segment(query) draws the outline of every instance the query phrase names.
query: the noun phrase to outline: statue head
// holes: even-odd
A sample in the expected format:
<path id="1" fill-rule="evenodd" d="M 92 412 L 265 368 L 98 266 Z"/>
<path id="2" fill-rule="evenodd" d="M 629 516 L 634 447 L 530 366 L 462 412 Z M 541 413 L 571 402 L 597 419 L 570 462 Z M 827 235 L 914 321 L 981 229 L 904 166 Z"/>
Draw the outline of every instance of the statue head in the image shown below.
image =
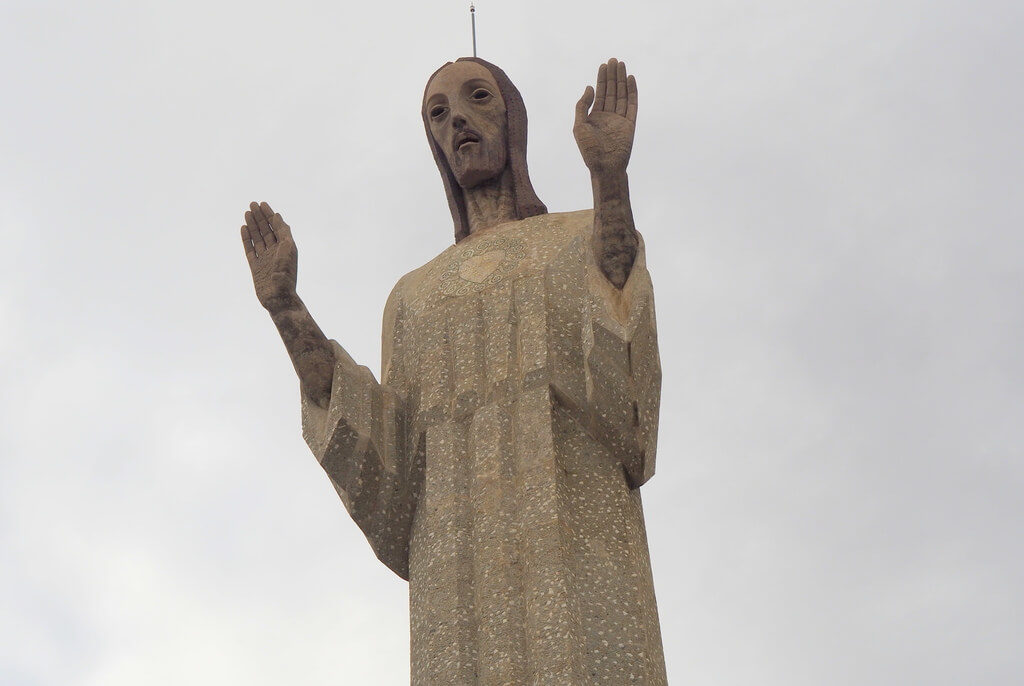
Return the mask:
<path id="1" fill-rule="evenodd" d="M 536 195 L 529 180 L 526 161 L 527 117 L 520 93 L 501 69 L 481 59 L 465 57 L 442 66 L 428 80 L 423 99 L 422 115 L 429 143 L 443 180 L 455 227 L 456 242 L 469 235 L 464 191 L 498 179 L 507 170 L 511 175 L 515 211 L 518 219 L 546 213 L 546 208 Z"/>

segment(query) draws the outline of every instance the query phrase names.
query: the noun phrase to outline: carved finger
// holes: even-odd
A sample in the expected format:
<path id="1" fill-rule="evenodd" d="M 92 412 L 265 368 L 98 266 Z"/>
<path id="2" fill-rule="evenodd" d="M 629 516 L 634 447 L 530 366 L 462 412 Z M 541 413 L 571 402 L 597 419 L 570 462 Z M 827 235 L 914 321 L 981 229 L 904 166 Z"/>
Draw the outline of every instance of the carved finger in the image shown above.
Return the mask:
<path id="1" fill-rule="evenodd" d="M 606 76 L 607 86 L 603 110 L 607 112 L 614 112 L 616 107 L 617 87 L 616 77 L 618 66 L 618 62 L 616 58 L 612 58 L 607 62 Z"/>
<path id="2" fill-rule="evenodd" d="M 261 211 L 269 226 L 273 236 L 273 242 L 278 242 L 281 238 L 273 224 L 273 218 L 275 214 L 269 204 L 261 201 L 260 206 Z M 267 244 L 271 244 L 269 240 Z"/>
<path id="3" fill-rule="evenodd" d="M 594 105 L 594 111 L 603 111 L 604 107 L 607 85 L 607 64 L 601 64 L 599 68 L 596 85 L 596 97 Z"/>
<path id="4" fill-rule="evenodd" d="M 268 247 L 276 245 L 277 239 L 272 230 L 267 216 L 263 209 L 255 203 L 251 203 L 252 211 L 264 241 Z"/>
<path id="5" fill-rule="evenodd" d="M 627 102 L 626 117 L 630 122 L 635 123 L 636 119 L 638 103 L 637 87 L 635 77 L 630 75 L 627 80 L 627 94 L 628 92 Z"/>
<path id="6" fill-rule="evenodd" d="M 252 240 L 247 226 L 243 225 L 241 228 L 241 237 L 245 251 L 246 257 L 250 262 L 256 259 L 256 255 Z"/>
<path id="7" fill-rule="evenodd" d="M 575 125 L 581 125 L 586 121 L 589 108 L 594 103 L 595 92 L 592 87 L 587 86 L 582 97 L 576 104 L 575 117 Z"/>
<path id="8" fill-rule="evenodd" d="M 271 225 L 279 241 L 291 240 L 291 234 L 289 225 L 285 223 L 282 217 L 279 213 L 275 213 L 271 219 Z"/>
<path id="9" fill-rule="evenodd" d="M 626 67 L 624 62 L 619 61 L 616 76 L 616 101 L 615 110 L 616 114 L 625 116 L 627 108 L 627 82 Z"/>
<path id="10" fill-rule="evenodd" d="M 257 256 L 267 248 L 263 239 L 252 211 L 245 211 L 245 221 Z"/>

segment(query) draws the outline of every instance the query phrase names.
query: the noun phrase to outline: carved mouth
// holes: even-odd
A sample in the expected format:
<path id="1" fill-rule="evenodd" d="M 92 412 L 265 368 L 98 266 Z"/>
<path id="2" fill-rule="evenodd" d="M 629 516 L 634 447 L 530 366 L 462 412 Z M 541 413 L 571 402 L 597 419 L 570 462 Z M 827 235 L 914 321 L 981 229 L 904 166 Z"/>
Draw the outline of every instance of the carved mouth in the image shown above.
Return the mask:
<path id="1" fill-rule="evenodd" d="M 455 136 L 453 143 L 453 147 L 457 150 L 461 151 L 466 145 L 479 143 L 480 139 L 479 135 L 471 131 L 462 131 Z"/>

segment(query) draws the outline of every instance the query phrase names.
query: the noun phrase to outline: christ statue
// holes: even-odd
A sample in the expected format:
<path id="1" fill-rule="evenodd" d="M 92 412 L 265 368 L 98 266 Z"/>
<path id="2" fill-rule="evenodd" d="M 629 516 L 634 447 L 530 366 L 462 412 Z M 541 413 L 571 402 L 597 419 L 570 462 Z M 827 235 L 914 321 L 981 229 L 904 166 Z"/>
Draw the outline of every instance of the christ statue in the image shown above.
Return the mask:
<path id="1" fill-rule="evenodd" d="M 526 162 L 527 118 L 521 94 L 501 69 L 478 58 L 462 58 L 439 68 L 427 82 L 421 110 L 427 138 L 442 178 L 454 224 L 454 244 L 398 281 L 384 307 L 380 380 L 324 335 L 296 293 L 297 251 L 290 227 L 267 203 L 252 203 L 241 232 L 258 299 L 274 320 L 300 380 L 303 436 L 379 560 L 410 584 L 411 680 L 415 686 L 466 684 L 665 684 L 665 668 L 639 488 L 654 472 L 661 379 L 652 290 L 642 239 L 634 227 L 626 175 L 637 115 L 637 87 L 623 63 L 611 58 L 576 105 L 574 135 L 593 184 L 593 210 L 549 214 L 531 185 Z"/>

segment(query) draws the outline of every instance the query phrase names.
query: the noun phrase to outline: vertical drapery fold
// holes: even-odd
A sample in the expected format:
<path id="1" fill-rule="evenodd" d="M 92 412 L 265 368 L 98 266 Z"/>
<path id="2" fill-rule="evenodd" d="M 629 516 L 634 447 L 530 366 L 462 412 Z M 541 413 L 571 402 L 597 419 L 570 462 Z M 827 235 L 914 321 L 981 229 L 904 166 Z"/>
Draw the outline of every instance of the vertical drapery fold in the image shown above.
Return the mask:
<path id="1" fill-rule="evenodd" d="M 660 381 L 652 289 L 641 245 L 631 276 L 622 290 L 615 289 L 599 271 L 590 250 L 592 212 L 541 215 L 469 236 L 399 282 L 385 308 L 382 385 L 336 346 L 335 385 L 328 410 L 303 406 L 307 440 L 380 559 L 410 581 L 412 682 L 418 686 L 460 684 L 527 684 L 666 683 L 639 486 L 653 475 Z"/>

